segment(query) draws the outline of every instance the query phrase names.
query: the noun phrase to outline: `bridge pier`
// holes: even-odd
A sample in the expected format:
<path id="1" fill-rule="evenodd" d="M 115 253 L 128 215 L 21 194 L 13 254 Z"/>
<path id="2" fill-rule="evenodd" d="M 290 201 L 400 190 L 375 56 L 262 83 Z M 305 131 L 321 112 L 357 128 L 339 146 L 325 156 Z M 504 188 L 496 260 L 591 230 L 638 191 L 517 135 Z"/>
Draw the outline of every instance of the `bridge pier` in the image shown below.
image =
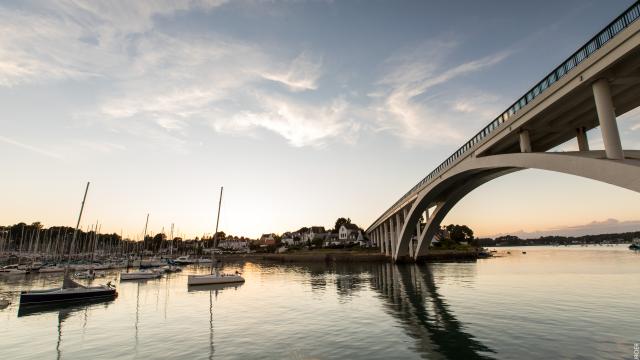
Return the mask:
<path id="1" fill-rule="evenodd" d="M 592 87 L 596 108 L 605 149 L 606 157 L 610 159 L 620 160 L 624 159 L 624 154 L 622 148 L 619 132 L 616 120 L 609 82 L 606 78 L 602 78 L 593 83 Z"/>
<path id="2" fill-rule="evenodd" d="M 586 133 L 586 129 L 585 127 L 581 127 L 576 129 L 578 146 L 579 151 L 589 151 L 589 147 L 588 140 Z"/>
<path id="3" fill-rule="evenodd" d="M 384 230 L 384 236 L 383 240 L 384 246 L 384 254 L 388 256 L 390 255 L 389 246 L 389 222 L 385 222 L 383 226 Z"/>
<path id="4" fill-rule="evenodd" d="M 528 153 L 532 152 L 532 149 L 530 135 L 528 130 L 524 129 L 520 131 L 519 136 L 519 140 L 520 148 L 522 153 Z"/>

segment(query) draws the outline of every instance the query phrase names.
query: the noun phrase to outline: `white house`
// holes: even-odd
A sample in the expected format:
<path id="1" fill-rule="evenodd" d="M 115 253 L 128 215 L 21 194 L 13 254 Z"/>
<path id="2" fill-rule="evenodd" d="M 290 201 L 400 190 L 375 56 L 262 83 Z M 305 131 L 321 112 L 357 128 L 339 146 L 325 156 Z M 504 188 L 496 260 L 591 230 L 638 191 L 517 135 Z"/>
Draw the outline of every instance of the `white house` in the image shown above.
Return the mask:
<path id="1" fill-rule="evenodd" d="M 305 242 L 306 241 L 312 241 L 316 239 L 324 239 L 326 236 L 326 231 L 324 227 L 318 226 L 311 226 L 306 234 Z"/>
<path id="2" fill-rule="evenodd" d="M 248 247 L 248 240 L 232 239 L 226 239 L 219 241 L 218 246 L 218 247 L 222 249 L 233 250 L 246 250 Z"/>
<path id="3" fill-rule="evenodd" d="M 358 240 L 359 233 L 361 232 L 358 226 L 357 225 L 348 223 L 349 224 L 344 224 L 340 226 L 338 236 L 339 240 L 343 242 L 351 241 L 355 241 L 354 242 Z"/>

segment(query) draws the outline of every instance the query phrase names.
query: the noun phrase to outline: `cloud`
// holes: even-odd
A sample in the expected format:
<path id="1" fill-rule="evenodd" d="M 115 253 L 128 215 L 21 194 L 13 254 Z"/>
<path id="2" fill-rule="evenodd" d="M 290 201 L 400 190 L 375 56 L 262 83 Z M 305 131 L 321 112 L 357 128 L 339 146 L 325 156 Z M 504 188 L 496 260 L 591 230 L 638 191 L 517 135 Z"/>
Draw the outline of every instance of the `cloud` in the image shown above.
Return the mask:
<path id="1" fill-rule="evenodd" d="M 140 2 L 118 1 L 107 4 L 93 1 L 60 1 L 34 6 L 27 4 L 20 8 L 3 7 L 0 15 L 0 53 L 0 86 L 15 86 L 28 83 L 62 80 L 77 80 L 106 79 L 110 85 L 109 90 L 101 94 L 94 109 L 78 111 L 75 118 L 101 125 L 112 131 L 122 132 L 164 142 L 169 141 L 179 148 L 184 144 L 192 122 L 213 123 L 214 130 L 255 136 L 257 129 L 265 129 L 281 135 L 293 146 L 322 146 L 332 137 L 350 142 L 356 137 L 357 125 L 345 116 L 349 106 L 341 96 L 310 102 L 272 90 L 267 96 L 262 88 L 266 80 L 282 84 L 289 93 L 316 90 L 322 71 L 322 57 L 303 50 L 291 58 L 271 52 L 259 45 L 212 33 L 196 35 L 179 31 L 168 32 L 158 26 L 157 19 L 195 10 L 211 10 L 225 1 L 168 1 Z"/>
<path id="2" fill-rule="evenodd" d="M 50 158 L 57 159 L 61 159 L 63 158 L 60 154 L 38 147 L 21 142 L 4 136 L 0 136 L 0 141 L 20 148 L 25 149 L 38 154 L 43 155 Z"/>
<path id="3" fill-rule="evenodd" d="M 627 232 L 640 231 L 640 220 L 621 221 L 611 218 L 603 221 L 593 221 L 587 224 L 571 226 L 567 226 L 527 232 L 522 230 L 516 232 L 496 234 L 490 237 L 496 237 L 506 235 L 512 235 L 527 239 L 531 239 L 538 238 L 542 236 L 551 236 L 555 235 L 562 236 L 577 236 Z"/>
<path id="4" fill-rule="evenodd" d="M 489 114 L 497 114 L 498 96 L 472 88 L 449 89 L 448 84 L 458 78 L 495 66 L 508 56 L 506 51 L 453 65 L 450 59 L 459 46 L 457 42 L 445 38 L 424 43 L 414 49 L 401 49 L 382 64 L 381 76 L 374 82 L 370 96 L 364 98 L 347 85 L 329 96 L 317 96 L 321 77 L 328 75 L 323 66 L 323 56 L 308 50 L 299 51 L 292 57 L 257 44 L 210 32 L 195 34 L 177 27 L 161 27 L 167 21 L 193 11 L 213 11 L 225 1 L 205 1 L 103 2 L 62 0 L 55 2 L 0 6 L 0 86 L 18 86 L 22 84 L 61 80 L 92 81 L 109 84 L 107 89 L 100 92 L 93 108 L 80 110 L 75 116 L 116 132 L 124 132 L 156 141 L 170 141 L 178 146 L 184 145 L 194 123 L 212 124 L 213 130 L 255 136 L 263 129 L 279 134 L 292 146 L 321 146 L 333 140 L 352 143 L 363 129 L 388 132 L 399 137 L 408 145 L 460 144 L 471 133 L 490 120 Z"/>
<path id="5" fill-rule="evenodd" d="M 337 99 L 327 105 L 319 105 L 295 103 L 286 98 L 269 96 L 265 94 L 259 94 L 260 109 L 256 111 L 243 111 L 229 117 L 219 117 L 211 124 L 219 132 L 239 133 L 251 132 L 260 128 L 268 130 L 278 134 L 287 140 L 294 147 L 308 146 L 324 146 L 329 139 L 339 138 L 346 142 L 353 142 L 359 129 L 358 122 L 348 120 L 349 106 L 343 99 Z"/>
<path id="6" fill-rule="evenodd" d="M 106 76 L 114 69 L 125 65 L 127 58 L 122 56 L 136 34 L 143 34 L 152 30 L 155 17 L 170 15 L 191 9 L 202 9 L 207 10 L 221 5 L 225 1 L 201 1 L 187 0 L 165 1 L 127 1 L 123 0 L 108 2 L 73 0 L 61 0 L 52 2 L 38 3 L 23 2 L 13 7 L 8 4 L 0 5 L 0 86 L 10 86 L 41 81 Z"/>
<path id="7" fill-rule="evenodd" d="M 434 145 L 445 143 L 457 143 L 464 140 L 469 135 L 466 131 L 469 125 L 476 126 L 489 121 L 498 113 L 496 105 L 498 97 L 479 90 L 460 88 L 453 92 L 437 88 L 459 77 L 486 69 L 503 61 L 511 53 L 503 51 L 457 65 L 451 65 L 446 61 L 457 47 L 457 42 L 449 40 L 437 40 L 428 42 L 412 50 L 399 51 L 402 55 L 391 56 L 386 62 L 386 69 L 377 83 L 378 88 L 369 95 L 374 101 L 374 112 L 380 130 L 388 130 L 401 138 L 408 144 Z"/>
<path id="8" fill-rule="evenodd" d="M 315 59 L 306 52 L 303 52 L 294 59 L 286 70 L 278 72 L 266 72 L 261 75 L 266 79 L 282 83 L 287 86 L 290 90 L 295 91 L 316 90 L 318 86 L 317 82 L 321 74 L 322 61 L 319 59 Z"/>

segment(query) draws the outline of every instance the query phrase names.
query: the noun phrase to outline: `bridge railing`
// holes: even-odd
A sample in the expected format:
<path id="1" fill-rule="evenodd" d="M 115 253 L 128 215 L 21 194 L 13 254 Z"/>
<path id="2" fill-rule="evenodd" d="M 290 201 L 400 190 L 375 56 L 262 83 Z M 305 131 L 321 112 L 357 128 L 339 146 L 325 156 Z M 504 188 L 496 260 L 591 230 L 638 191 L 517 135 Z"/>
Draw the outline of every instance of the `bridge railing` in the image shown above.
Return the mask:
<path id="1" fill-rule="evenodd" d="M 637 1 L 623 13 L 581 47 L 537 84 L 473 137 L 458 149 L 398 200 L 386 211 L 376 221 L 384 217 L 406 199 L 417 192 L 424 184 L 435 178 L 444 170 L 456 160 L 467 153 L 486 137 L 500 127 L 505 122 L 519 112 L 528 104 L 545 91 L 553 84 L 563 77 L 579 64 L 590 56 L 620 32 L 640 17 L 640 1 Z"/>

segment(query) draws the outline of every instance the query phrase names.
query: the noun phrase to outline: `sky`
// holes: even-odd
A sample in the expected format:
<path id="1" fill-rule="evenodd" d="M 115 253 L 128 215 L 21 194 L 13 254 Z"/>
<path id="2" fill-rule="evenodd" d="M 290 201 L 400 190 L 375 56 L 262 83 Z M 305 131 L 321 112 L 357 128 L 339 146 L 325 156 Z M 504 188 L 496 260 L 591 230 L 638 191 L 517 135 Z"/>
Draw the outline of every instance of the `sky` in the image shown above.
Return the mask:
<path id="1" fill-rule="evenodd" d="M 75 225 L 85 183 L 91 181 L 82 226 L 101 223 L 101 230 L 141 239 L 147 212 L 150 232 L 168 231 L 172 223 L 183 237 L 214 233 L 219 189 L 224 186 L 220 230 L 251 237 L 314 225 L 332 227 L 337 217 L 348 217 L 364 228 L 456 149 L 630 5 L 632 0 L 582 0 L 522 2 L 506 1 L 228 1 L 220 0 L 160 1 L 1 1 L 0 5 L 0 224 L 40 221 L 45 225 Z M 485 184 L 463 199 L 442 222 L 467 224 L 479 235 L 595 232 L 640 229 L 640 195 L 628 190 L 569 175 L 526 169 Z M 635 110 L 618 118 L 624 149 L 640 148 L 640 111 Z M 596 128 L 588 133 L 591 149 L 602 149 L 601 135 Z M 555 150 L 577 149 L 573 140 Z"/>

